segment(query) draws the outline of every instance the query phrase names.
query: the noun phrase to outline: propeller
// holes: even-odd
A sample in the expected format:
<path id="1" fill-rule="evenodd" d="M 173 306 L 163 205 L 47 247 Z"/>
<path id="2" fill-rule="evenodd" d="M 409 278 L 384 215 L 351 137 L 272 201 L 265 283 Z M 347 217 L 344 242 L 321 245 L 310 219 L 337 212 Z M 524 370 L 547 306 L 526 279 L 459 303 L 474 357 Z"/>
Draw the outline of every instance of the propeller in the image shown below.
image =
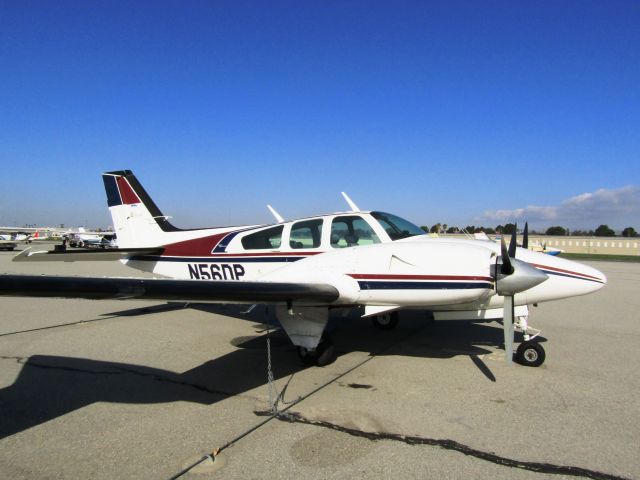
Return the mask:
<path id="1" fill-rule="evenodd" d="M 512 258 L 515 258 L 517 245 L 517 222 L 514 226 L 514 230 L 510 240 L 508 251 L 508 256 Z"/>
<path id="2" fill-rule="evenodd" d="M 545 281 L 549 277 L 528 263 L 516 259 L 516 232 L 513 233 L 508 249 L 502 236 L 501 241 L 501 255 L 496 259 L 496 263 L 493 273 L 496 284 L 496 293 L 504 297 L 504 304 L 503 327 L 506 358 L 507 364 L 511 364 L 514 340 L 515 294 L 525 291 Z M 528 225 L 525 225 L 525 242 L 528 243 Z"/>
<path id="3" fill-rule="evenodd" d="M 528 249 L 528 222 L 525 222 L 525 225 L 523 233 L 523 237 L 522 248 L 527 249 Z"/>

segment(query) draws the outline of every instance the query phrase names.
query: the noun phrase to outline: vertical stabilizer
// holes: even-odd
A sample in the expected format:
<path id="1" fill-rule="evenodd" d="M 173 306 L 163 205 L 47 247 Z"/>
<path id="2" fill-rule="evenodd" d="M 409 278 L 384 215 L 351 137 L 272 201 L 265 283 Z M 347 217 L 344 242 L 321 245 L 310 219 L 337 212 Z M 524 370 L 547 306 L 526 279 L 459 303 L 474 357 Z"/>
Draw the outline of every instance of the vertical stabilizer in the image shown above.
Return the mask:
<path id="1" fill-rule="evenodd" d="M 137 248 L 159 246 L 167 243 L 167 233 L 181 231 L 170 223 L 155 204 L 130 170 L 107 172 L 102 174 L 107 196 L 108 207 L 112 217 L 114 229 L 117 235 L 119 248 Z"/>

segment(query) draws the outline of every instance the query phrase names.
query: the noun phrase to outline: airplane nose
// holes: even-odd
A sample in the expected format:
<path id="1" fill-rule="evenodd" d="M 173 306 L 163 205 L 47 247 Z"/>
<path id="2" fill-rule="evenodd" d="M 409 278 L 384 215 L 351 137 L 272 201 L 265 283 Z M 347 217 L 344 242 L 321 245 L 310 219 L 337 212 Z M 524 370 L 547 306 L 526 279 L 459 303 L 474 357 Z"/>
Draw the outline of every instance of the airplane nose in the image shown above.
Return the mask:
<path id="1" fill-rule="evenodd" d="M 585 293 L 591 293 L 599 290 L 606 285 L 607 281 L 607 277 L 603 273 L 596 269 L 592 267 L 582 264 L 575 262 L 577 267 L 576 271 L 584 277 L 585 281 L 583 287 L 585 289 Z"/>
<path id="2" fill-rule="evenodd" d="M 578 280 L 578 282 L 573 282 L 573 288 L 576 290 L 575 295 L 583 295 L 591 293 L 601 289 L 607 282 L 607 277 L 600 271 L 590 266 L 577 262 L 556 257 L 556 261 L 553 266 L 555 273 Z"/>

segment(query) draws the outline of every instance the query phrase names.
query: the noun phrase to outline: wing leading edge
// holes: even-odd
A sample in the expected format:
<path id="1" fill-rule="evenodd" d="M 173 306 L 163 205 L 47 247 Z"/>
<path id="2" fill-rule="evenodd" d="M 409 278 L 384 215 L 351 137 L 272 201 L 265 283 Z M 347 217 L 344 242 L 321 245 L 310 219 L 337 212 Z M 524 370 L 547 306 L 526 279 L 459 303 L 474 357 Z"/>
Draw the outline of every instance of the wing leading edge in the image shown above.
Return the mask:
<path id="1" fill-rule="evenodd" d="M 123 249 L 115 248 L 95 250 L 68 250 L 64 249 L 58 250 L 36 250 L 32 247 L 24 250 L 13 258 L 13 262 L 38 261 L 63 261 L 67 262 L 84 261 L 109 261 L 126 259 L 138 255 L 146 255 L 161 254 L 164 248 L 127 248 Z"/>
<path id="2" fill-rule="evenodd" d="M 223 302 L 252 303 L 293 302 L 313 303 L 326 305 L 338 299 L 340 294 L 335 287 L 327 284 L 264 282 L 211 281 L 126 278 L 111 278 L 10 275 L 0 275 L 0 296 L 56 297 L 65 298 L 108 299 L 153 299 L 174 301 Z"/>

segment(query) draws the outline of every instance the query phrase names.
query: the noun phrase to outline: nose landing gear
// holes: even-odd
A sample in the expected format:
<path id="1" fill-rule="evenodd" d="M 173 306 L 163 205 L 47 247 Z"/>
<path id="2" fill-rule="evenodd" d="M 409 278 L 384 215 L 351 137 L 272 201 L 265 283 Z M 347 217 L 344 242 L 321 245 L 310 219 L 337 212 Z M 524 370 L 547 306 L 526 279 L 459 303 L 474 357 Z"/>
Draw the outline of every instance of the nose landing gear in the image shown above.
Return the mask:
<path id="1" fill-rule="evenodd" d="M 542 365 L 546 357 L 544 348 L 537 342 L 531 341 L 525 341 L 519 345 L 514 358 L 516 362 L 524 366 L 535 367 Z"/>
<path id="2" fill-rule="evenodd" d="M 524 340 L 518 347 L 514 356 L 514 360 L 518 363 L 524 366 L 535 367 L 539 367 L 544 363 L 546 356 L 545 351 L 540 343 L 533 341 L 541 332 L 540 330 L 528 326 L 527 316 L 518 316 L 514 326 L 515 329 L 523 332 Z"/>

